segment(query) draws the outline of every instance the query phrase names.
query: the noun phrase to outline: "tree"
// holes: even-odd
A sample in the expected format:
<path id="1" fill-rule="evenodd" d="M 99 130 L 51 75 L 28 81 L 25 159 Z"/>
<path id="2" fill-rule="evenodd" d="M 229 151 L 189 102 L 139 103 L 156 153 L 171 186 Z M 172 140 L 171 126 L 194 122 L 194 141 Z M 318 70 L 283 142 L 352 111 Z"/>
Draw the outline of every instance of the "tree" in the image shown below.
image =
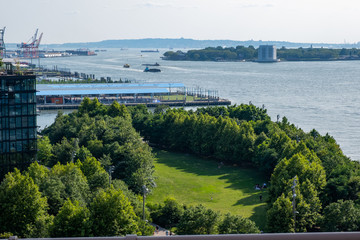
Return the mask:
<path id="1" fill-rule="evenodd" d="M 22 175 L 19 170 L 15 169 L 15 171 L 7 174 L 0 185 L 0 232 L 10 232 L 18 236 L 28 238 L 33 238 L 48 237 L 48 227 L 51 223 L 52 219 L 47 213 L 47 202 L 45 197 L 42 197 L 38 187 L 29 175 L 29 174 Z"/>
<path id="2" fill-rule="evenodd" d="M 195 206 L 191 206 L 185 210 L 179 221 L 176 232 L 177 234 L 182 235 L 187 234 L 191 235 L 208 234 L 214 234 L 216 231 L 215 227 L 216 227 L 219 214 L 210 209 L 205 208 L 202 204 Z"/>
<path id="3" fill-rule="evenodd" d="M 61 207 L 68 198 L 73 201 L 77 200 L 82 206 L 89 202 L 88 197 L 89 199 L 90 193 L 89 186 L 86 178 L 79 167 L 73 163 L 69 163 L 66 165 L 60 165 L 59 163 L 51 169 L 48 179 L 41 186 L 41 190 L 43 194 L 48 198 L 50 209 L 50 213 L 56 215 Z"/>
<path id="4" fill-rule="evenodd" d="M 49 172 L 49 171 L 45 166 L 41 165 L 40 165 L 36 162 L 35 162 L 31 164 L 26 171 L 33 180 L 36 185 L 40 187 L 46 180 L 48 178 Z"/>
<path id="5" fill-rule="evenodd" d="M 83 174 L 86 176 L 89 187 L 91 192 L 95 192 L 99 189 L 102 188 L 104 189 L 110 186 L 108 182 L 109 176 L 108 174 L 101 165 L 102 164 L 93 157 L 88 157 L 82 162 L 78 161 L 75 165 L 79 166 Z"/>
<path id="6" fill-rule="evenodd" d="M 53 152 L 52 154 L 53 148 L 47 135 L 43 137 L 39 138 L 37 142 L 37 146 L 38 150 L 37 155 L 37 160 L 41 163 L 45 165 L 49 164 L 53 156 Z"/>
<path id="7" fill-rule="evenodd" d="M 272 205 L 270 209 L 268 210 L 267 215 L 267 227 L 269 232 L 280 233 L 294 232 L 294 221 L 293 216 L 292 203 L 290 199 L 286 197 L 285 198 L 285 194 L 282 194 Z"/>
<path id="8" fill-rule="evenodd" d="M 247 233 L 245 234 L 252 233 L 260 233 L 260 231 L 254 222 L 248 219 L 241 216 L 233 215 L 229 213 L 225 215 L 225 216 L 221 223 L 220 223 L 218 228 L 220 234 L 242 234 Z"/>
<path id="9" fill-rule="evenodd" d="M 325 231 L 333 232 L 344 231 L 360 231 L 360 209 L 356 207 L 353 201 L 349 200 L 343 201 L 344 200 L 339 200 L 331 204 L 324 208 L 324 213 L 323 217 L 322 226 Z"/>
<path id="10" fill-rule="evenodd" d="M 89 208 L 91 214 L 91 218 L 93 222 L 92 228 L 94 236 L 116 236 L 130 234 L 136 234 L 139 230 L 137 222 L 137 218 L 129 201 L 120 190 L 109 189 L 100 192 L 94 199 Z"/>
<path id="11" fill-rule="evenodd" d="M 66 137 L 63 137 L 62 141 L 53 146 L 53 150 L 54 156 L 52 160 L 51 161 L 51 166 L 55 165 L 57 163 L 65 164 L 74 161 L 74 159 L 75 155 L 78 150 L 77 140 L 73 138 L 70 142 Z"/>
<path id="12" fill-rule="evenodd" d="M 319 159 L 313 154 L 309 154 L 305 156 L 300 153 L 296 154 L 289 159 L 284 159 L 279 162 L 276 167 L 271 177 L 271 182 L 269 191 L 270 195 L 270 201 L 273 202 L 283 193 L 288 193 L 291 187 L 291 183 L 294 177 L 297 176 L 299 181 L 300 185 L 308 179 L 313 186 L 315 191 L 319 191 L 323 189 L 326 183 L 326 177 L 325 172 L 321 164 Z"/>
<path id="13" fill-rule="evenodd" d="M 79 202 L 75 200 L 74 203 L 68 198 L 67 200 L 61 208 L 59 212 L 55 217 L 51 229 L 51 237 L 82 237 L 89 236 L 91 232 L 91 227 L 90 214 L 89 210 L 85 207 L 80 206 Z"/>
<path id="14" fill-rule="evenodd" d="M 177 225 L 184 211 L 184 207 L 179 204 L 174 198 L 168 198 L 164 201 L 164 205 L 160 206 L 158 210 L 154 212 L 151 213 L 151 216 L 154 222 L 166 228 L 171 228 Z"/>

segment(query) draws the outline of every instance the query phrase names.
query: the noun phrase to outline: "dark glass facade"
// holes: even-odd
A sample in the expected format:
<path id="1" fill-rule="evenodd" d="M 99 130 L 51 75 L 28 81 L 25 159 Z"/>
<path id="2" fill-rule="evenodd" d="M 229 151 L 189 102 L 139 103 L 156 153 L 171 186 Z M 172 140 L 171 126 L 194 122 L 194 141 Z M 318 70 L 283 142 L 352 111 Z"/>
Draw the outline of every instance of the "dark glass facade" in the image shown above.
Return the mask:
<path id="1" fill-rule="evenodd" d="M 25 169 L 36 159 L 37 141 L 36 100 L 36 77 L 33 75 L 25 75 L 21 76 L 13 75 L 0 75 L 0 85 L 1 89 L 0 96 L 0 178 L 2 178 L 7 172 L 12 171 L 15 167 L 21 170 Z"/>

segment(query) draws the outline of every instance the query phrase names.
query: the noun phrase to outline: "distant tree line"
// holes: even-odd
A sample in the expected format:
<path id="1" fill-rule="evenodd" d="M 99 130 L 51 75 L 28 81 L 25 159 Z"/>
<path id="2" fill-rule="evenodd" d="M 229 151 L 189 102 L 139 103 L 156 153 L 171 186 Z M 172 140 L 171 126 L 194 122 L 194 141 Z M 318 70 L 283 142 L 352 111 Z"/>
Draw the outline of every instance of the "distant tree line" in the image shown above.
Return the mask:
<path id="1" fill-rule="evenodd" d="M 257 60 L 258 54 L 258 49 L 256 49 L 252 46 L 246 47 L 242 46 L 232 47 L 208 47 L 204 49 L 196 50 L 190 50 L 186 52 L 178 51 L 168 51 L 164 53 L 164 60 L 204 61 L 252 61 Z M 283 47 L 277 50 L 277 56 L 280 60 L 291 61 L 304 61 L 339 60 L 356 60 L 360 59 L 360 49 L 355 48 L 349 49 L 311 48 L 287 48 Z"/>

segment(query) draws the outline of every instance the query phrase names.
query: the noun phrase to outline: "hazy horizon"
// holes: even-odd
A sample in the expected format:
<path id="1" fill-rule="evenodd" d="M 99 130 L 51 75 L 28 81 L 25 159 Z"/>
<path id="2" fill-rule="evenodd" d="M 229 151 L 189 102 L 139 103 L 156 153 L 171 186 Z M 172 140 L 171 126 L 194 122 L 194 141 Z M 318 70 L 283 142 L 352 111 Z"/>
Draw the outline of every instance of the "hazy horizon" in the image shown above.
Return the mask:
<path id="1" fill-rule="evenodd" d="M 110 40 L 157 38 L 183 38 L 196 40 L 273 41 L 280 41 L 300 43 L 321 43 L 340 44 L 347 43 L 352 44 L 360 41 L 360 32 L 356 31 L 360 16 L 357 12 L 360 6 L 360 2 L 355 0 L 332 1 L 318 0 L 314 1 L 308 0 L 224 0 L 220 2 L 212 0 L 92 0 L 34 0 L 30 2 L 24 0 L 8 1 L 2 5 L 7 9 L 0 14 L 0 28 L 6 27 L 4 43 L 14 43 L 27 42 L 34 34 L 36 29 L 39 28 L 39 33 L 44 32 L 42 44 L 52 44 L 94 42 Z"/>

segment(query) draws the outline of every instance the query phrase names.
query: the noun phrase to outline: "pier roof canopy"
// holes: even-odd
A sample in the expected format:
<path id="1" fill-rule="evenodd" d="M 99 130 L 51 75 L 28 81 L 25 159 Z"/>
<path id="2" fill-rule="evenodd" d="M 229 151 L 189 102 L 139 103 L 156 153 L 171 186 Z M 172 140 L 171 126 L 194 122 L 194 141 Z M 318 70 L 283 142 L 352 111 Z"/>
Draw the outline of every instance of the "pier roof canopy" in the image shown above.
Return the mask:
<path id="1" fill-rule="evenodd" d="M 58 95 L 56 96 L 75 95 L 95 95 L 118 94 L 140 94 L 163 93 L 167 93 L 171 91 L 171 88 L 185 88 L 184 84 L 180 83 L 140 83 L 142 84 L 134 83 L 112 83 L 110 84 L 38 84 L 37 87 L 38 92 L 35 94 L 38 96 L 51 96 Z"/>

